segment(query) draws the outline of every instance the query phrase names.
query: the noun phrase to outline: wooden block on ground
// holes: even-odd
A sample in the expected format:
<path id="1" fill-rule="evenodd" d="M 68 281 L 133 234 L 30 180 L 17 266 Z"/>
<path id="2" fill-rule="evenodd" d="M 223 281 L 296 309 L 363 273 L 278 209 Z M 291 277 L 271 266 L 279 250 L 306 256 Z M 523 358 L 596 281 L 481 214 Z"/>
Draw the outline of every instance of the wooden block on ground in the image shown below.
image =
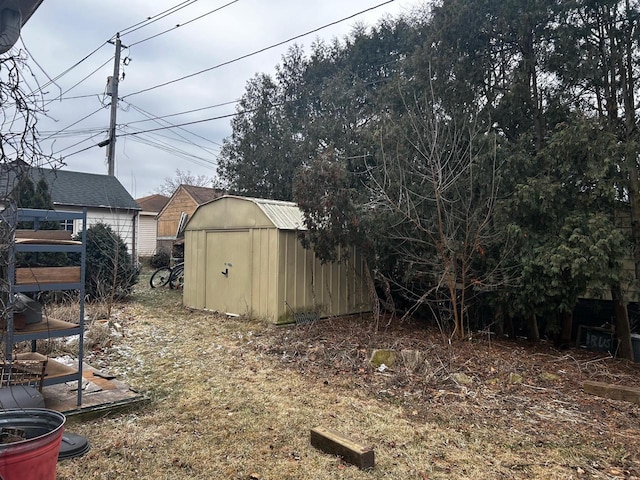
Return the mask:
<path id="1" fill-rule="evenodd" d="M 103 378 L 96 374 L 96 372 L 92 371 L 83 370 L 83 378 L 84 378 L 93 383 L 99 387 L 104 390 L 112 390 L 116 388 L 115 384 L 111 380 Z"/>
<path id="2" fill-rule="evenodd" d="M 347 462 L 357 466 L 361 469 L 369 469 L 374 467 L 374 452 L 372 448 L 365 446 L 338 432 L 322 427 L 311 428 L 311 443 L 314 447 L 326 453 L 340 456 Z"/>
<path id="3" fill-rule="evenodd" d="M 585 392 L 598 396 L 616 400 L 621 400 L 631 402 L 636 404 L 640 404 L 640 388 L 618 385 L 608 384 L 600 382 L 590 381 L 584 381 L 583 386 Z"/>

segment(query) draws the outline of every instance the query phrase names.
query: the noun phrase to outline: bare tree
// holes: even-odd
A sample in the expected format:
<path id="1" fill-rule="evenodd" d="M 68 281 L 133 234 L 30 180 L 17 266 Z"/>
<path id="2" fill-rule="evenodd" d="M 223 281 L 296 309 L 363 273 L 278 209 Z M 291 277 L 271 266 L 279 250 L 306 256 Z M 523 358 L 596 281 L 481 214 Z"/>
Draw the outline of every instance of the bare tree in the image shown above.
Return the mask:
<path id="1" fill-rule="evenodd" d="M 6 319 L 12 309 L 13 299 L 9 294 L 7 274 L 9 263 L 14 261 L 13 255 L 9 255 L 14 239 L 14 230 L 16 226 L 16 212 L 15 190 L 22 183 L 30 168 L 46 166 L 50 168 L 57 168 L 63 163 L 42 152 L 39 145 L 37 127 L 38 115 L 45 114 L 41 94 L 26 92 L 28 87 L 24 81 L 25 77 L 34 78 L 26 64 L 27 56 L 21 51 L 12 50 L 12 54 L 0 56 L 0 203 L 4 209 L 0 226 L 0 272 L 4 272 L 0 277 L 0 289 L 3 293 L 0 297 L 0 318 Z"/>
<path id="2" fill-rule="evenodd" d="M 171 197 L 180 185 L 189 185 L 201 187 L 208 187 L 212 188 L 214 184 L 214 179 L 203 174 L 199 175 L 193 175 L 189 170 L 185 171 L 176 168 L 176 175 L 173 177 L 165 177 L 164 183 L 155 190 L 156 193 Z"/>
<path id="3" fill-rule="evenodd" d="M 398 265 L 390 280 L 414 306 L 428 305 L 441 321 L 450 322 L 449 337 L 465 337 L 465 322 L 470 294 L 493 289 L 506 278 L 499 274 L 500 262 L 489 261 L 490 252 L 504 244 L 504 239 L 494 220 L 495 201 L 499 186 L 493 137 L 489 133 L 481 134 L 474 122 L 459 124 L 439 113 L 435 105 L 417 100 L 412 104 L 406 104 L 405 124 L 388 124 L 388 131 L 381 136 L 383 150 L 382 161 L 370 170 L 370 209 L 387 218 L 387 235 Z"/>

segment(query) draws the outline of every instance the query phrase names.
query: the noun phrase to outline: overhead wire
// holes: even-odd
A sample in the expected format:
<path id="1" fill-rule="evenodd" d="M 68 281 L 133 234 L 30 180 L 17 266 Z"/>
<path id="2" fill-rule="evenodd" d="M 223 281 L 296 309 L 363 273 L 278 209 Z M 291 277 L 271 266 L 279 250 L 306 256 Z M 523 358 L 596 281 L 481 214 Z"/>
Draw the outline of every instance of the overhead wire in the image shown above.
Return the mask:
<path id="1" fill-rule="evenodd" d="M 111 39 L 101 44 L 72 65 L 56 76 L 52 78 L 43 70 L 49 81 L 31 91 L 28 95 L 33 95 L 43 90 L 76 68 L 96 53 L 103 47 L 109 43 Z M 167 16 L 200 0 L 187 0 L 152 17 L 149 17 L 143 21 L 122 30 L 121 32 L 131 33 L 166 16 Z M 32 55 L 30 54 L 23 41 L 23 45 L 30 56 L 38 66 L 42 69 Z M 105 63 L 105 64 L 111 61 L 113 57 Z M 76 84 L 71 88 L 75 88 Z M 101 69 L 104 64 L 100 67 Z M 159 15 L 164 15 L 160 17 Z"/>
<path id="2" fill-rule="evenodd" d="M 104 67 L 114 59 L 114 55 L 112 57 L 98 67 L 78 82 L 71 87 L 64 91 L 56 98 L 50 99 L 43 105 L 46 106 L 55 101 L 60 100 L 62 96 L 75 88 L 87 80 L 101 69 Z"/>
<path id="3" fill-rule="evenodd" d="M 91 140 L 96 137 L 100 135 L 108 132 L 108 129 L 104 129 L 78 142 L 61 149 L 53 153 L 52 155 L 58 155 L 63 152 L 79 145 L 86 142 Z"/>
<path id="4" fill-rule="evenodd" d="M 23 47 L 31 59 L 33 61 L 46 77 L 49 81 L 49 84 L 55 84 L 61 92 L 62 90 L 49 75 L 46 71 L 40 64 L 35 57 L 29 50 L 21 34 L 20 37 L 19 37 Z M 37 83 L 37 78 L 36 81 Z"/>
<path id="5" fill-rule="evenodd" d="M 133 108 L 140 113 L 148 117 L 148 121 L 154 121 L 162 126 L 161 120 L 169 125 L 176 125 L 166 120 L 167 117 L 172 116 L 180 115 L 188 113 L 192 113 L 194 111 L 200 111 L 204 109 L 196 109 L 192 111 L 160 117 L 155 116 L 149 112 L 128 102 L 124 101 L 132 108 Z M 182 127 L 178 127 L 179 129 L 184 131 L 189 134 L 209 142 L 217 146 L 223 146 L 218 142 L 216 142 Z M 240 100 L 233 102 L 226 102 L 217 106 L 223 106 L 236 103 Z M 139 120 L 141 121 L 130 122 L 126 125 L 132 125 L 130 124 L 143 122 L 146 120 Z M 213 108 L 212 106 L 207 108 Z M 180 136 L 181 138 L 185 137 Z"/>
<path id="6" fill-rule="evenodd" d="M 171 124 L 156 128 L 116 134 L 116 138 L 125 137 L 135 137 L 149 133 L 172 129 L 192 125 L 249 114 L 259 110 L 261 107 L 239 111 L 229 114 L 217 116 L 176 124 Z M 200 109 L 196 109 L 169 115 L 167 116 L 174 116 L 224 105 L 237 103 L 241 100 L 235 100 L 208 107 L 204 107 Z M 128 128 L 131 124 L 143 122 L 147 120 L 129 122 L 119 127 Z M 378 83 L 384 80 L 367 81 L 362 84 L 365 86 Z M 136 110 L 143 110 L 128 102 L 124 101 L 129 105 Z M 272 108 L 284 105 L 283 103 L 279 103 L 269 105 Z M 394 62 L 387 62 L 379 66 L 383 66 Z M 86 149 L 74 153 L 80 153 Z M 157 117 L 158 120 L 164 117 Z M 148 112 L 144 112 L 150 115 L 152 115 Z"/>
<path id="7" fill-rule="evenodd" d="M 81 129 L 73 130 L 68 130 L 63 132 L 53 131 L 44 131 L 38 132 L 42 135 L 51 135 L 47 138 L 53 139 L 64 138 L 77 137 L 103 131 L 107 129 L 106 125 L 99 127 L 93 127 Z"/>
<path id="8" fill-rule="evenodd" d="M 95 144 L 74 152 L 73 152 L 62 157 L 62 159 L 69 158 L 67 157 L 73 156 L 77 154 L 81 153 L 95 147 L 99 145 Z"/>
<path id="9" fill-rule="evenodd" d="M 105 108 L 103 105 L 96 110 L 83 117 L 75 122 L 56 132 L 42 139 L 41 141 L 44 141 L 49 139 L 60 133 L 65 131 L 83 121 L 89 118 Z"/>
<path id="10" fill-rule="evenodd" d="M 170 132 L 179 139 L 172 138 L 170 139 L 177 141 L 182 141 L 191 145 L 204 151 L 208 154 L 212 154 L 210 149 L 201 145 L 197 144 L 179 133 L 174 131 Z M 189 134 L 202 138 L 208 141 L 210 141 L 204 137 L 194 133 L 182 127 L 178 127 L 179 130 L 182 130 Z M 147 115 L 147 113 L 132 104 L 131 107 L 143 115 Z M 164 124 L 158 120 L 154 120 L 159 126 Z M 166 121 L 164 122 L 170 126 L 175 126 L 171 123 Z M 222 146 L 212 141 L 210 142 L 216 145 Z"/>
<path id="11" fill-rule="evenodd" d="M 176 142 L 178 142 L 201 148 L 207 153 L 217 155 L 221 149 L 221 147 L 216 147 L 217 151 L 213 151 L 214 147 L 205 147 L 197 144 L 192 141 L 188 139 L 179 138 L 171 137 L 167 135 L 163 135 L 157 132 L 155 132 L 148 135 L 159 137 Z"/>
<path id="12" fill-rule="evenodd" d="M 204 158 L 185 151 L 165 142 L 150 138 L 146 135 L 141 135 L 143 136 L 132 137 L 131 140 L 166 152 L 192 162 L 201 166 L 209 167 L 213 167 L 217 165 L 217 161 Z"/>
<path id="13" fill-rule="evenodd" d="M 202 145 L 198 144 L 177 132 L 175 131 L 171 131 L 173 137 L 163 136 L 156 132 L 154 135 L 161 136 L 170 140 L 185 143 L 202 150 L 209 155 L 213 154 L 217 154 L 219 152 L 212 152 L 211 147 L 206 147 Z M 191 134 L 196 135 L 189 131 L 182 128 L 178 128 Z M 160 125 L 163 123 L 156 122 Z M 205 138 L 204 136 L 200 138 Z"/>
<path id="14" fill-rule="evenodd" d="M 128 133 L 117 135 L 115 137 L 120 137 L 137 135 L 145 133 L 160 131 L 189 125 L 193 125 L 232 117 L 237 116 L 257 110 L 258 109 L 253 109 L 246 111 L 233 113 L 214 117 L 210 117 L 203 119 L 167 126 L 144 130 L 137 132 Z"/>
<path id="15" fill-rule="evenodd" d="M 191 23 L 201 19 L 209 15 L 219 11 L 233 4 L 238 2 L 240 0 L 234 0 L 226 4 L 201 15 L 181 24 L 178 24 L 171 28 L 148 37 L 138 41 L 129 45 L 130 48 L 134 46 L 163 35 L 176 29 L 187 25 Z"/>
<path id="16" fill-rule="evenodd" d="M 124 29 L 120 30 L 120 37 L 127 35 L 136 31 L 178 11 L 192 4 L 197 2 L 199 0 L 186 0 L 178 4 L 153 16 L 148 17 L 144 20 Z"/>
<path id="17" fill-rule="evenodd" d="M 105 42 L 76 62 L 71 66 L 66 69 L 48 82 L 42 85 L 36 89 L 30 92 L 29 95 L 35 94 L 41 91 L 45 88 L 54 83 L 68 73 L 77 67 L 97 52 L 104 46 L 108 44 L 108 41 Z"/>
<path id="18" fill-rule="evenodd" d="M 52 79 L 42 68 L 35 59 L 29 52 L 23 40 L 24 47 L 26 51 L 47 77 L 49 81 L 41 86 L 32 90 L 29 95 L 35 94 L 41 91 L 48 86 L 54 83 L 59 79 L 71 71 L 89 58 L 110 41 L 105 42 L 58 75 Z M 150 24 L 176 12 L 198 1 L 199 0 L 187 0 L 162 12 L 123 30 L 124 34 L 131 33 Z M 87 80 L 105 66 L 112 61 L 114 57 L 113 56 L 82 79 L 66 90 L 61 92 L 59 95 L 52 99 L 47 100 L 44 106 L 48 105 L 54 101 L 63 99 L 63 95 L 72 90 Z M 190 20 L 182 25 L 193 22 L 240 0 L 235 0 L 229 3 L 200 16 Z M 137 44 L 167 32 L 161 32 L 161 33 L 135 43 Z M 76 98 L 87 98 L 84 96 L 80 96 Z"/>
<path id="19" fill-rule="evenodd" d="M 148 133 L 166 130 L 174 128 L 217 120 L 243 115 L 258 110 L 256 107 L 255 109 L 251 109 L 224 115 L 197 120 L 173 125 L 138 131 L 116 134 L 116 138 L 137 136 Z M 88 147 L 86 148 L 68 155 L 69 156 L 80 153 L 93 147 Z M 276 104 L 271 106 L 277 106 Z"/>
<path id="20" fill-rule="evenodd" d="M 387 0 L 387 1 L 332 22 L 295 36 L 244 55 L 185 76 L 134 92 L 123 97 L 126 98 L 160 88 L 213 70 L 239 61 L 269 50 L 309 35 L 351 19 L 355 17 L 389 4 L 396 0 Z"/>
<path id="21" fill-rule="evenodd" d="M 163 136 L 157 132 L 151 133 L 143 133 L 139 130 L 140 135 L 131 138 L 132 140 L 154 147 L 192 161 L 194 161 L 201 165 L 211 166 L 216 164 L 215 160 L 208 159 L 194 154 L 183 149 L 179 148 L 172 144 L 154 137 L 159 136 L 174 142 L 177 141 L 173 138 Z M 206 152 L 210 154 L 212 152 Z"/>
<path id="22" fill-rule="evenodd" d="M 138 109 L 147 114 L 152 116 L 154 118 L 149 118 L 146 120 L 139 120 L 126 123 L 130 125 L 138 123 L 146 122 L 157 119 L 159 120 L 173 117 L 201 111 L 236 104 L 242 101 L 239 99 L 230 101 L 217 104 L 184 111 L 176 113 L 158 116 L 154 116 L 149 112 L 135 106 L 129 102 L 122 100 L 126 103 L 134 108 Z"/>
<path id="23" fill-rule="evenodd" d="M 54 99 L 49 99 L 52 101 L 57 101 L 55 100 L 63 101 L 68 100 L 83 99 L 93 97 L 99 97 L 104 94 L 102 93 L 93 93 L 95 94 L 90 94 L 74 96 L 66 97 L 57 97 Z"/>
<path id="24" fill-rule="evenodd" d="M 226 62 L 214 66 L 186 76 L 132 93 L 121 98 L 121 100 L 142 93 L 180 81 L 244 59 L 273 48 L 277 47 L 345 21 L 393 2 L 394 0 L 387 0 L 387 1 L 360 11 L 351 15 L 329 23 L 272 45 L 268 46 Z M 116 134 L 116 137 L 139 137 L 144 134 L 177 128 L 242 115 L 257 110 L 257 108 L 239 112 L 192 121 L 179 124 L 172 124 L 166 125 L 156 128 L 131 132 L 127 132 Z M 162 13 L 170 12 L 166 16 L 197 1 L 197 0 L 187 1 L 177 5 L 171 9 L 166 10 Z M 164 118 L 202 110 L 215 107 L 206 107 L 155 118 L 159 120 Z M 101 108 L 59 131 L 58 134 L 84 120 L 88 118 L 102 109 Z M 94 145 L 72 153 L 66 156 L 75 155 L 96 146 Z M 126 33 L 130 33 L 143 27 L 145 22 L 140 22 L 135 30 L 131 30 Z M 239 100 L 224 103 L 226 104 L 237 103 Z M 239 0 L 236 0 L 220 8 L 227 6 Z M 138 110 L 138 107 L 131 105 L 134 109 Z M 204 137 L 200 137 L 208 141 L 212 141 Z M 130 123 L 138 123 L 146 120 L 139 121 Z M 198 135 L 188 131 L 187 132 L 193 135 Z M 181 7 L 177 10 L 173 11 L 176 7 Z M 153 21 L 156 21 L 165 17 L 161 17 Z M 194 142 L 187 141 L 195 146 Z M 149 121 L 155 119 L 150 117 Z M 53 134 L 45 139 L 51 138 Z M 216 142 L 211 142 L 218 145 Z M 274 107 L 278 105 L 271 105 Z"/>

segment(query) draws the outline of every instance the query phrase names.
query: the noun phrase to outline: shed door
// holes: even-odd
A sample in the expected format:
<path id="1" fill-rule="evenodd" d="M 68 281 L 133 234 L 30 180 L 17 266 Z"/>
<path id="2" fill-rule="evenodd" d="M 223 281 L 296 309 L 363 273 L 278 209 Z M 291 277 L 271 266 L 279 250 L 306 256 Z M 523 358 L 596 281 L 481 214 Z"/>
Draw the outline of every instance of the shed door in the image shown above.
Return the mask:
<path id="1" fill-rule="evenodd" d="M 242 315 L 250 312 L 252 307 L 251 302 L 251 243 L 249 231 L 207 232 L 207 260 L 206 283 L 206 307 L 211 310 Z"/>

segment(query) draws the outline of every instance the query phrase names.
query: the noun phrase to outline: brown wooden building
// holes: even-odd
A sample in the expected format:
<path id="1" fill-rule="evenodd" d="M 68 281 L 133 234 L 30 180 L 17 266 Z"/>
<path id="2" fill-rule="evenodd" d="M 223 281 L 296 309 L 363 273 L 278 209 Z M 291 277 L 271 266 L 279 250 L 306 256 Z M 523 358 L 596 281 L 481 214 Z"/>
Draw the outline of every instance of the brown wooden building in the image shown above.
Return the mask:
<path id="1" fill-rule="evenodd" d="M 180 185 L 176 190 L 164 207 L 158 214 L 157 219 L 157 249 L 165 248 L 175 254 L 174 245 L 182 243 L 183 234 L 183 230 L 190 216 L 194 213 L 198 206 L 209 202 L 219 197 L 223 194 L 221 191 L 210 188 L 187 185 Z"/>

